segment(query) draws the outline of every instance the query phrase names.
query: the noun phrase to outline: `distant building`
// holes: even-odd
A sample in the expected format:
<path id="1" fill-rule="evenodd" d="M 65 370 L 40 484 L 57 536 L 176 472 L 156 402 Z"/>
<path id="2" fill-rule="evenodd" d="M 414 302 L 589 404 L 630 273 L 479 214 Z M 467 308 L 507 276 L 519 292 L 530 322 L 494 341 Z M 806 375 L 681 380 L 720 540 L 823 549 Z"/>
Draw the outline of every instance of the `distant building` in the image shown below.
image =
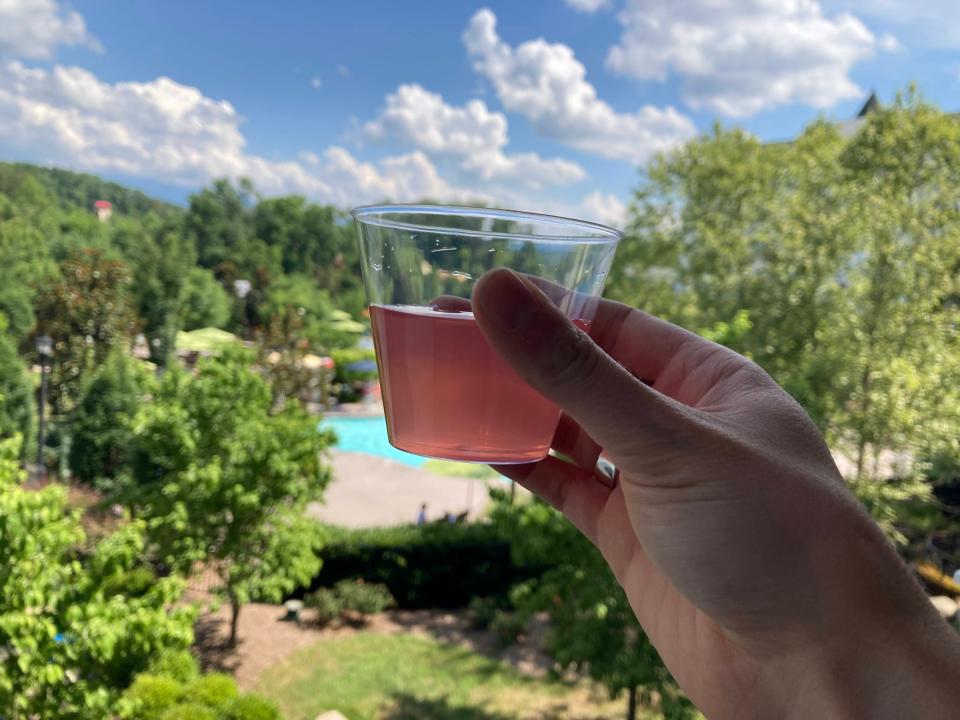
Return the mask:
<path id="1" fill-rule="evenodd" d="M 94 210 L 100 222 L 107 222 L 111 216 L 113 211 L 111 202 L 104 200 L 98 200 L 94 202 Z"/>

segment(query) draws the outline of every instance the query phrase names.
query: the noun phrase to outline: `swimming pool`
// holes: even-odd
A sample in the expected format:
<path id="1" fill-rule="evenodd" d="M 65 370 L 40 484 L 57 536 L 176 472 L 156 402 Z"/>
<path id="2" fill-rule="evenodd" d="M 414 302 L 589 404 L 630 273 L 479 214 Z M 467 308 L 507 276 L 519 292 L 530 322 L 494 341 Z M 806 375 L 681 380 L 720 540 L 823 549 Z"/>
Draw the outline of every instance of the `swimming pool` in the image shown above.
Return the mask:
<path id="1" fill-rule="evenodd" d="M 413 467 L 421 467 L 427 462 L 426 458 L 404 452 L 396 449 L 388 441 L 385 421 L 383 417 L 340 417 L 324 418 L 319 425 L 323 429 L 332 429 L 337 435 L 337 448 L 347 452 L 357 452 L 386 458 Z"/>

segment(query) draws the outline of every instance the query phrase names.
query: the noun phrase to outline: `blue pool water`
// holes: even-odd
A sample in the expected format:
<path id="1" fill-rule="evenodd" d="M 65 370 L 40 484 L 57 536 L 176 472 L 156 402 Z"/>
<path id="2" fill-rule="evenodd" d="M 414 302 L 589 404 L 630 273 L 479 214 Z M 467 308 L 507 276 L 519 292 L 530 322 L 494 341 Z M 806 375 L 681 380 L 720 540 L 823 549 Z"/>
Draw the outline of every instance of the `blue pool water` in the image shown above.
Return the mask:
<path id="1" fill-rule="evenodd" d="M 337 449 L 349 452 L 357 452 L 386 458 L 413 467 L 421 467 L 428 459 L 395 449 L 388 441 L 385 421 L 383 417 L 334 417 L 321 420 L 321 428 L 334 430 L 338 438 Z"/>

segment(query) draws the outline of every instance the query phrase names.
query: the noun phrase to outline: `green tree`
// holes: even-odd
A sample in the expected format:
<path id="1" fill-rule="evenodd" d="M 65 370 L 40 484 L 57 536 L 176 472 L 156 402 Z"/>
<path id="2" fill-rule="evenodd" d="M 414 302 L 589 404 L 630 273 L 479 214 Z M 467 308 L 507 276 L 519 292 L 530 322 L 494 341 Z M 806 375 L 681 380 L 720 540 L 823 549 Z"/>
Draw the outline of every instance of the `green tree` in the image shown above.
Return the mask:
<path id="1" fill-rule="evenodd" d="M 207 327 L 224 328 L 230 319 L 232 297 L 223 288 L 210 271 L 200 267 L 193 267 L 186 274 L 179 300 L 181 324 L 186 331 Z"/>
<path id="2" fill-rule="evenodd" d="M 108 259 L 102 250 L 84 249 L 72 253 L 60 266 L 62 279 L 40 289 L 36 300 L 37 332 L 49 334 L 54 340 L 49 400 L 58 414 L 71 410 L 78 399 L 82 388 L 94 369 L 100 365 L 113 348 L 128 348 L 132 340 L 136 319 L 130 304 L 130 273 L 122 262 Z"/>
<path id="3" fill-rule="evenodd" d="M 127 490 L 127 501 L 135 506 L 137 516 L 146 518 L 149 538 L 159 559 L 174 569 L 189 572 L 196 563 L 204 563 L 219 575 L 221 591 L 231 605 L 231 642 L 235 642 L 240 606 L 254 598 L 277 601 L 298 584 L 308 582 L 318 570 L 319 527 L 304 515 L 306 503 L 319 499 L 329 480 L 329 470 L 321 463 L 321 453 L 332 440 L 294 403 L 274 412 L 268 384 L 250 367 L 250 358 L 244 351 L 232 350 L 200 362 L 195 376 L 168 370 L 153 400 L 140 411 L 135 424 L 135 481 Z"/>
<path id="4" fill-rule="evenodd" d="M 803 404 L 837 452 L 849 460 L 846 476 L 873 513 L 898 538 L 894 525 L 908 514 L 910 501 L 926 502 L 929 488 L 920 480 L 929 445 L 948 446 L 952 418 L 958 417 L 958 312 L 954 303 L 960 259 L 960 123 L 908 92 L 893 105 L 868 115 L 858 132 L 847 139 L 830 123 L 814 122 L 793 144 L 765 145 L 740 131 L 716 130 L 651 163 L 635 198 L 630 224 L 610 283 L 609 294 L 702 333 L 741 317 L 750 327 L 730 340 L 730 346 L 755 360 Z"/>
<path id="5" fill-rule="evenodd" d="M 694 708 L 681 692 L 639 624 L 623 592 L 600 553 L 558 512 L 539 500 L 517 505 L 511 504 L 505 493 L 496 492 L 493 521 L 510 540 L 513 559 L 520 566 L 546 570 L 543 574 L 514 588 L 510 599 L 522 614 L 545 611 L 551 620 L 546 639 L 547 648 L 560 669 L 582 671 L 601 684 L 615 697 L 625 693 L 628 700 L 627 720 L 634 720 L 639 705 L 657 705 L 666 718 L 674 719 L 695 718 Z"/>
<path id="6" fill-rule="evenodd" d="M 130 459 L 134 418 L 150 385 L 151 377 L 144 367 L 121 351 L 115 351 L 95 372 L 74 412 L 71 423 L 72 432 L 69 459 L 70 470 L 80 480 L 108 485 L 127 469 Z"/>
<path id="7" fill-rule="evenodd" d="M 17 354 L 14 342 L 6 333 L 5 317 L 0 313 L 0 439 L 7 438 L 19 434 L 23 441 L 23 458 L 30 457 L 32 453 L 35 428 L 35 410 L 34 387 L 23 363 Z"/>
<path id="8" fill-rule="evenodd" d="M 5 571 L 0 574 L 0 713 L 11 720 L 54 717 L 69 720 L 99 720 L 110 715 L 119 695 L 137 673 L 145 670 L 151 657 L 165 649 L 183 649 L 192 642 L 193 611 L 174 607 L 182 592 L 182 582 L 174 578 L 161 579 L 137 596 L 120 593 L 107 596 L 103 590 L 110 576 L 131 570 L 143 550 L 143 526 L 131 522 L 89 549 L 86 562 L 79 559 L 76 551 L 86 539 L 76 514 L 68 509 L 65 489 L 56 485 L 33 491 L 21 487 L 24 477 L 18 466 L 19 438 L 0 441 L 0 562 Z"/>

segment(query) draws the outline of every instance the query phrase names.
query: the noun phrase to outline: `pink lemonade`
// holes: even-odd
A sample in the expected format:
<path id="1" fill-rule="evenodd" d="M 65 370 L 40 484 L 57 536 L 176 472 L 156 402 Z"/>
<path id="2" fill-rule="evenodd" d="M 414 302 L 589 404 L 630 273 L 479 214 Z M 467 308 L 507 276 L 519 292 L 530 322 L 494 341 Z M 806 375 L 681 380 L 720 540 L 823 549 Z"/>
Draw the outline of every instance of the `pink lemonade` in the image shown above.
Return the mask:
<path id="1" fill-rule="evenodd" d="M 370 306 L 370 312 L 390 442 L 399 449 L 420 455 L 471 462 L 516 463 L 536 462 L 546 456 L 559 418 L 559 409 L 527 385 L 488 345 L 470 311 L 444 312 L 425 306 Z"/>

